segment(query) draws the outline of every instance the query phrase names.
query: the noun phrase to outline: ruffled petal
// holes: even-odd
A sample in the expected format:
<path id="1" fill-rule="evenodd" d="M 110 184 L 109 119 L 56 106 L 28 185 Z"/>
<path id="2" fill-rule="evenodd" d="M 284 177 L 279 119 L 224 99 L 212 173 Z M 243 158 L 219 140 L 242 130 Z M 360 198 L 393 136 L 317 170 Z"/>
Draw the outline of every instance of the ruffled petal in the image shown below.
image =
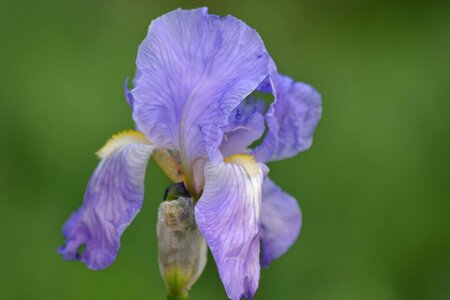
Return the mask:
<path id="1" fill-rule="evenodd" d="M 132 91 L 134 102 L 133 116 L 138 126 L 156 145 L 167 148 L 180 150 L 181 158 L 184 163 L 189 165 L 196 157 L 204 156 L 216 161 L 221 161 L 221 155 L 218 149 L 222 141 L 223 134 L 220 128 L 227 125 L 229 115 L 247 95 L 249 95 L 268 74 L 268 55 L 260 37 L 254 30 L 241 21 L 231 16 L 223 17 L 208 14 L 206 8 L 191 10 L 175 10 L 153 21 L 147 36 L 139 48 L 137 60 L 137 69 L 140 76 L 135 81 L 135 87 Z"/>
<path id="2" fill-rule="evenodd" d="M 242 154 L 233 156 L 225 162 L 220 163 L 206 162 L 205 167 L 205 188 L 201 197 L 195 207 L 195 217 L 200 230 L 205 238 L 215 260 L 219 273 L 229 299 L 237 300 L 243 297 L 252 298 L 258 286 L 260 271 L 259 257 L 260 247 L 259 235 L 261 202 L 261 188 L 263 177 L 262 167 L 249 155 Z"/>
<path id="3" fill-rule="evenodd" d="M 271 158 L 272 161 L 283 159 L 294 156 L 300 152 L 307 150 L 312 145 L 313 134 L 320 119 L 322 110 L 321 103 L 321 96 L 314 88 L 307 84 L 299 82 L 294 82 L 291 78 L 280 75 L 280 96 L 286 101 L 278 101 L 279 105 L 274 108 L 276 117 L 279 124 L 278 143 L 277 147 Z"/>
<path id="4" fill-rule="evenodd" d="M 275 107 L 279 106 L 278 101 L 285 102 L 283 99 L 279 100 L 277 89 L 278 89 L 278 74 L 276 66 L 273 60 L 270 58 L 269 65 L 269 73 L 267 77 L 263 80 L 257 88 L 257 91 L 264 93 L 272 93 L 274 97 L 274 101 L 273 101 L 265 115 L 265 119 L 268 129 L 262 143 L 257 146 L 251 153 L 255 157 L 257 161 L 264 162 L 268 161 L 271 157 L 277 147 L 278 143 L 279 124 L 275 115 Z"/>
<path id="5" fill-rule="evenodd" d="M 306 150 L 311 146 L 314 131 L 321 117 L 322 108 L 321 105 L 321 96 L 316 90 L 309 85 L 301 82 L 294 82 L 291 78 L 277 73 L 274 63 L 272 62 L 270 74 L 260 85 L 258 89 L 263 92 L 272 91 L 275 98 L 266 115 L 266 120 L 269 130 L 262 144 L 255 149 L 254 154 L 258 160 L 264 162 L 284 159 L 294 156 L 300 152 Z"/>
<path id="6" fill-rule="evenodd" d="M 262 196 L 261 227 L 262 257 L 262 263 L 263 267 L 268 267 L 271 261 L 283 255 L 292 245 L 296 240 L 300 232 L 302 219 L 300 208 L 295 198 L 284 192 L 267 177 L 263 181 Z"/>
<path id="7" fill-rule="evenodd" d="M 90 268 L 96 270 L 108 267 L 114 260 L 119 249 L 121 235 L 125 229 L 129 225 L 141 208 L 143 198 L 145 170 L 149 157 L 156 146 L 151 145 L 142 133 L 131 131 L 116 135 L 97 153 L 101 160 L 90 180 L 86 191 L 83 204 L 80 209 L 73 213 L 63 228 L 63 234 L 67 243 L 57 250 L 67 260 L 80 260 Z M 80 253 L 80 248 L 84 245 L 85 249 Z"/>
<path id="8" fill-rule="evenodd" d="M 246 150 L 252 143 L 260 138 L 264 132 L 265 126 L 263 112 L 264 112 L 265 104 L 262 100 L 255 101 L 252 99 L 247 103 L 244 101 L 232 112 L 229 118 L 229 124 L 223 128 L 224 136 L 220 149 L 223 156 L 226 157 L 236 154 L 245 152 Z"/>

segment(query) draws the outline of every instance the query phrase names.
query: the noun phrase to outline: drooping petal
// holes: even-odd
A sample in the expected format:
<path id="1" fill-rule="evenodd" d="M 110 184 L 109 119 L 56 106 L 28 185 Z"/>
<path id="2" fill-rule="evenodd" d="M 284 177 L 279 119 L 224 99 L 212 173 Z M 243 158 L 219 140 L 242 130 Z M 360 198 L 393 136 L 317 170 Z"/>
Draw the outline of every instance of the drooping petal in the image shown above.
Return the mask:
<path id="1" fill-rule="evenodd" d="M 261 145 L 255 149 L 254 154 L 260 162 L 270 161 L 283 159 L 294 156 L 300 152 L 306 150 L 311 146 L 314 131 L 321 117 L 322 108 L 321 105 L 321 95 L 313 88 L 307 84 L 299 82 L 294 82 L 291 78 L 277 73 L 274 63 L 272 61 L 270 75 L 263 81 L 258 88 L 262 92 L 272 91 L 275 98 L 266 115 L 266 121 L 269 127 L 269 131 Z"/>
<path id="2" fill-rule="evenodd" d="M 292 245 L 296 240 L 300 232 L 302 219 L 300 208 L 295 198 L 284 192 L 267 177 L 263 181 L 262 196 L 261 225 L 262 259 L 262 263 L 263 267 L 268 267 L 271 261 L 283 255 Z"/>
<path id="3" fill-rule="evenodd" d="M 237 300 L 243 297 L 252 298 L 258 286 L 260 271 L 259 257 L 260 245 L 259 237 L 261 201 L 261 188 L 263 177 L 262 167 L 249 155 L 242 154 L 233 156 L 226 162 L 216 163 L 208 161 L 205 165 L 205 188 L 202 195 L 195 208 L 195 215 L 197 223 L 214 257 L 219 273 L 229 299 Z"/>
<path id="4" fill-rule="evenodd" d="M 227 125 L 228 117 L 241 101 L 255 89 L 268 73 L 268 56 L 262 41 L 257 32 L 233 16 L 221 17 L 208 14 L 206 8 L 191 10 L 175 10 L 153 21 L 147 36 L 139 48 L 137 60 L 137 69 L 140 76 L 136 80 L 132 94 L 134 101 L 134 109 L 133 116 L 138 126 L 156 145 L 167 148 L 180 150 L 181 158 L 185 164 L 190 164 L 195 157 L 206 156 L 213 160 L 220 161 L 221 155 L 218 149 L 222 140 L 222 132 L 220 128 Z"/>
<path id="5" fill-rule="evenodd" d="M 260 138 L 264 132 L 265 129 L 264 116 L 263 116 L 265 104 L 263 100 L 254 101 L 252 98 L 247 104 L 244 100 L 230 115 L 228 125 L 223 128 L 224 138 L 220 147 L 220 150 L 224 158 L 235 154 L 242 153 L 248 148 L 250 144 Z"/>
<path id="6" fill-rule="evenodd" d="M 129 225 L 141 208 L 142 204 L 144 187 L 144 175 L 148 159 L 155 147 L 145 137 L 142 133 L 131 131 L 117 134 L 97 153 L 101 160 L 89 182 L 81 208 L 74 212 L 63 228 L 63 234 L 66 240 L 66 244 L 58 249 L 65 259 L 70 260 L 78 259 L 84 263 L 91 269 L 98 270 L 109 266 L 115 258 L 119 249 L 121 235 L 125 229 Z M 79 253 L 80 249 L 84 244 L 85 248 L 83 252 Z"/>

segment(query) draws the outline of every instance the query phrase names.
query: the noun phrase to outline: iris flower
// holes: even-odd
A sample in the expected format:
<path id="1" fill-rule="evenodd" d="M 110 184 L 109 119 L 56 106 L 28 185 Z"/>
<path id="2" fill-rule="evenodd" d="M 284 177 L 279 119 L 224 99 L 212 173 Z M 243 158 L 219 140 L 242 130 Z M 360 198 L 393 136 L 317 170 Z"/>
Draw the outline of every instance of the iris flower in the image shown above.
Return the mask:
<path id="1" fill-rule="evenodd" d="M 275 259 L 284 254 L 297 238 L 301 227 L 301 211 L 296 200 L 277 186 L 268 176 L 266 163 L 291 157 L 311 147 L 313 133 L 321 115 L 321 97 L 311 86 L 295 81 L 279 73 L 261 38 L 255 30 L 233 16 L 220 17 L 208 13 L 206 8 L 190 10 L 174 10 L 154 20 L 138 51 L 133 90 L 124 89 L 136 126 L 136 131 L 123 132 L 114 136 L 97 152 L 100 162 L 89 181 L 82 206 L 72 214 L 62 230 L 67 243 L 58 250 L 66 260 L 81 260 L 88 268 L 96 270 L 108 267 L 116 258 L 119 248 L 121 235 L 141 209 L 144 193 L 144 177 L 148 160 L 151 156 L 173 182 L 182 182 L 194 200 L 196 222 L 214 258 L 221 279 L 229 299 L 252 298 L 258 287 L 261 266 L 266 267 Z M 273 94 L 273 101 L 266 110 L 264 101 L 256 98 L 254 92 Z"/>

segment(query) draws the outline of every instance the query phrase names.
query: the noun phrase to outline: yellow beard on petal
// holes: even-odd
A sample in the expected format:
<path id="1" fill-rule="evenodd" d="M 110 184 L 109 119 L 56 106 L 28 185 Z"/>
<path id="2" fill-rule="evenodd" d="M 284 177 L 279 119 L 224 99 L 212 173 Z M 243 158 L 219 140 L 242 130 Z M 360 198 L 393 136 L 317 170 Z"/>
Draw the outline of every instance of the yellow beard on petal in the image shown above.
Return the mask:
<path id="1" fill-rule="evenodd" d="M 257 175 L 260 171 L 258 164 L 253 156 L 249 154 L 236 154 L 223 159 L 227 163 L 232 163 L 240 165 L 245 168 L 246 172 L 251 176 L 253 176 Z"/>
<path id="2" fill-rule="evenodd" d="M 152 143 L 147 139 L 143 133 L 133 130 L 126 130 L 116 134 L 111 137 L 101 149 L 96 152 L 96 155 L 101 159 L 109 156 L 114 151 L 122 146 L 133 143 L 139 143 L 148 145 Z"/>

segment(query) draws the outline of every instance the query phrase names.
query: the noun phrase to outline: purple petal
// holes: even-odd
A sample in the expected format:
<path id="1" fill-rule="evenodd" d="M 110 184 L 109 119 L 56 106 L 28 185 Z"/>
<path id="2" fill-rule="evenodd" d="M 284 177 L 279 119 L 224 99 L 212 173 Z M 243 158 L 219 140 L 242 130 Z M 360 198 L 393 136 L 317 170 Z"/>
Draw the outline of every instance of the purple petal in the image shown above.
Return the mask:
<path id="1" fill-rule="evenodd" d="M 124 83 L 124 92 L 125 98 L 127 102 L 131 109 L 132 112 L 133 110 L 133 106 L 134 100 L 132 95 L 130 91 L 128 86 L 129 84 L 129 80 L 127 77 Z"/>
<path id="2" fill-rule="evenodd" d="M 264 93 L 268 93 L 272 92 L 274 98 L 274 102 L 270 106 L 265 116 L 265 120 L 267 124 L 268 128 L 267 134 L 264 138 L 263 142 L 259 145 L 252 151 L 252 155 L 254 155 L 257 161 L 264 162 L 268 161 L 274 152 L 278 144 L 278 140 L 279 124 L 275 115 L 275 107 L 278 106 L 277 102 L 280 101 L 277 93 L 278 85 L 278 79 L 276 66 L 273 60 L 270 58 L 269 65 L 269 74 L 260 84 L 257 88 L 257 90 Z M 283 104 L 283 99 L 281 101 Z"/>
<path id="3" fill-rule="evenodd" d="M 270 77 L 266 78 L 257 89 L 264 92 L 271 90 L 275 98 L 266 115 L 266 121 L 269 127 L 269 131 L 262 144 L 255 149 L 254 154 L 258 160 L 263 162 L 268 161 L 279 160 L 294 156 L 300 152 L 306 150 L 311 146 L 314 131 L 321 117 L 322 108 L 321 105 L 321 96 L 315 89 L 305 83 L 295 82 L 289 77 L 278 74 L 275 66 L 272 61 Z M 270 86 L 267 81 L 270 81 Z"/>
<path id="4" fill-rule="evenodd" d="M 158 146 L 180 150 L 182 160 L 189 165 L 195 157 L 206 156 L 220 162 L 221 156 L 219 149 L 223 134 L 220 128 L 227 125 L 229 115 L 247 95 L 249 95 L 268 74 L 268 55 L 260 37 L 254 30 L 241 21 L 231 16 L 223 17 L 208 14 L 206 8 L 191 10 L 175 10 L 153 21 L 150 26 L 148 34 L 139 49 L 137 60 L 137 68 L 140 75 L 136 80 L 132 93 L 134 100 L 134 118 L 139 127 Z"/>
<path id="5" fill-rule="evenodd" d="M 223 129 L 224 133 L 223 141 L 220 147 L 220 150 L 223 156 L 226 157 L 236 154 L 245 152 L 249 145 L 261 137 L 264 132 L 265 128 L 264 118 L 263 114 L 265 105 L 264 101 L 256 101 L 250 100 L 249 104 L 244 101 L 232 112 L 229 118 L 229 124 Z"/>
<path id="6" fill-rule="evenodd" d="M 263 267 L 268 267 L 271 261 L 283 255 L 292 245 L 296 240 L 300 232 L 302 219 L 301 215 L 301 211 L 297 201 L 290 195 L 284 192 L 267 177 L 263 182 L 262 195 L 261 226 L 262 258 L 262 263 Z"/>
<path id="7" fill-rule="evenodd" d="M 120 236 L 141 209 L 144 189 L 144 175 L 148 159 L 154 149 L 140 132 L 129 132 L 119 134 L 113 137 L 98 153 L 101 160 L 89 182 L 81 208 L 74 212 L 63 228 L 63 234 L 66 240 L 66 244 L 57 250 L 67 260 L 80 260 L 90 268 L 96 270 L 108 267 L 115 260 L 120 244 Z M 85 248 L 83 252 L 79 254 L 79 250 L 84 244 Z"/>
<path id="8" fill-rule="evenodd" d="M 259 238 L 261 199 L 261 189 L 263 174 L 261 168 L 250 155 L 235 155 L 227 162 L 217 163 L 209 162 L 205 163 L 205 188 L 202 195 L 195 208 L 195 215 L 197 223 L 214 257 L 219 273 L 229 299 L 237 300 L 243 297 L 252 298 L 256 291 L 260 275 L 259 252 L 260 245 Z"/>
<path id="9" fill-rule="evenodd" d="M 286 106 L 282 107 L 281 103 L 275 109 L 275 114 L 280 127 L 279 132 L 279 139 L 277 147 L 270 160 L 278 160 L 294 156 L 300 152 L 309 149 L 312 143 L 313 134 L 320 119 L 322 110 L 321 105 L 321 95 L 313 88 L 307 84 L 293 81 L 288 77 L 280 76 L 281 87 L 280 89 L 282 97 L 286 99 Z"/>

